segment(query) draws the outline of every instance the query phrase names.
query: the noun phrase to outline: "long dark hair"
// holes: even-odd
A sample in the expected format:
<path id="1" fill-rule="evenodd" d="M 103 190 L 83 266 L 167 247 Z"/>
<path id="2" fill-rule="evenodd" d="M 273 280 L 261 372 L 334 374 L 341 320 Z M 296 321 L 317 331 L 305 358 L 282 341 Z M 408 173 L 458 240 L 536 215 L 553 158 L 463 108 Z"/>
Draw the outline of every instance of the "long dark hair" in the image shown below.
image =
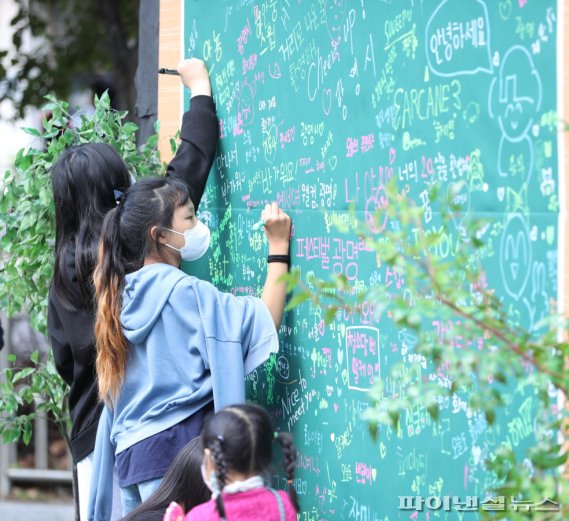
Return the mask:
<path id="1" fill-rule="evenodd" d="M 93 293 L 92 276 L 96 261 L 100 232 L 104 216 L 116 205 L 114 190 L 125 191 L 131 182 L 127 166 L 114 148 L 106 143 L 90 143 L 71 147 L 61 153 L 51 170 L 51 180 L 55 206 L 55 220 L 56 232 L 53 288 L 62 304 L 70 310 L 91 309 Z M 70 253 L 73 257 L 79 292 L 70 278 L 66 267 Z"/>
<path id="2" fill-rule="evenodd" d="M 162 521 L 165 511 L 171 502 L 175 501 L 187 512 L 196 506 L 209 500 L 212 495 L 201 477 L 201 465 L 203 458 L 203 453 L 200 436 L 188 443 L 177 455 L 156 491 L 144 502 L 126 516 L 122 521 Z"/>
<path id="3" fill-rule="evenodd" d="M 117 395 L 125 373 L 127 356 L 127 343 L 122 331 L 120 316 L 122 304 L 122 293 L 125 283 L 125 275 L 141 268 L 146 257 L 151 253 L 161 257 L 161 247 L 157 237 L 153 239 L 150 233 L 151 227 L 171 228 L 175 209 L 189 202 L 189 192 L 185 184 L 167 178 L 157 177 L 143 179 L 128 189 L 114 210 L 110 211 L 105 218 L 102 228 L 97 265 L 94 274 L 95 294 L 97 302 L 95 333 L 97 348 L 96 366 L 98 378 L 100 397 L 109 405 Z"/>
<path id="4" fill-rule="evenodd" d="M 290 434 L 286 433 L 279 433 L 275 434 L 271 418 L 265 409 L 255 404 L 245 404 L 226 407 L 207 419 L 202 430 L 202 439 L 203 447 L 209 449 L 216 467 L 216 477 L 221 491 L 225 484 L 228 471 L 235 471 L 243 474 L 254 475 L 266 475 L 271 467 L 273 441 L 277 441 L 282 447 L 285 472 L 287 480 L 289 496 L 296 511 L 300 512 L 296 491 L 293 485 L 295 468 L 296 452 Z M 216 505 L 220 518 L 225 519 L 225 511 L 221 492 L 216 498 Z"/>

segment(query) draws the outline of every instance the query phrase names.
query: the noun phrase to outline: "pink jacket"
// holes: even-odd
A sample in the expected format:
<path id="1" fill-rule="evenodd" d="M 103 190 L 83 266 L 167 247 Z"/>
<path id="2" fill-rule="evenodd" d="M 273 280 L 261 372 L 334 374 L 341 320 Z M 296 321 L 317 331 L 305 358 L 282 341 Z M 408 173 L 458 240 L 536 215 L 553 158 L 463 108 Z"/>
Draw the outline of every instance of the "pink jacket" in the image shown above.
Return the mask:
<path id="1" fill-rule="evenodd" d="M 232 494 L 222 493 L 227 521 L 252 521 L 256 520 L 265 521 L 282 521 L 277 500 L 272 492 L 265 488 L 258 488 L 249 491 Z M 210 500 L 209 502 L 196 506 L 187 515 L 184 521 L 221 521 L 214 500 Z M 281 498 L 284 509 L 284 521 L 297 521 L 297 515 L 287 493 L 279 489 L 278 493 Z"/>

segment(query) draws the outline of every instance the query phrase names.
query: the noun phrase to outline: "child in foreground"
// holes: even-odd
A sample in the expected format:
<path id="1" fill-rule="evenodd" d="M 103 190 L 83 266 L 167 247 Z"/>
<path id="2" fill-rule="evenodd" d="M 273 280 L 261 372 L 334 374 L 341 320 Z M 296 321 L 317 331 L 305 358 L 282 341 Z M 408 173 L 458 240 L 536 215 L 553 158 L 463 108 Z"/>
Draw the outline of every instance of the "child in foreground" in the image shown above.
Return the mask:
<path id="1" fill-rule="evenodd" d="M 175 502 L 182 516 L 178 519 L 183 520 L 185 513 L 195 506 L 210 500 L 211 494 L 203 481 L 200 470 L 203 452 L 200 437 L 196 437 L 187 444 L 177 455 L 157 489 L 149 498 L 126 516 L 122 521 L 162 521 L 165 511 L 170 503 Z"/>
<path id="2" fill-rule="evenodd" d="M 204 460 L 202 466 L 202 473 L 204 480 L 212 492 L 212 499 L 208 502 L 194 507 L 185 518 L 185 521 L 251 520 L 276 521 L 296 521 L 299 507 L 293 483 L 295 464 L 295 450 L 290 433 L 275 433 L 270 416 L 262 407 L 251 404 L 229 406 L 206 419 L 202 433 L 202 442 L 204 450 Z M 272 448 L 275 441 L 281 445 L 289 493 L 275 490 L 267 486 L 272 457 Z M 173 521 L 177 518 L 164 516 L 165 521 Z"/>

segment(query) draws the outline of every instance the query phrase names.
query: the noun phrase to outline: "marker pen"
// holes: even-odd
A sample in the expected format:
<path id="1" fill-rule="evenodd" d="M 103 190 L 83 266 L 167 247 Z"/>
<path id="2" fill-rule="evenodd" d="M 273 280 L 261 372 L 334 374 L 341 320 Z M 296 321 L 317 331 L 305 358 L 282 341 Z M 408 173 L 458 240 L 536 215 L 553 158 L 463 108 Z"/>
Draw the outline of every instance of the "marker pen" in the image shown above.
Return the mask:
<path id="1" fill-rule="evenodd" d="M 160 68 L 158 71 L 159 74 L 175 75 L 179 75 L 179 74 L 176 70 L 172 69 L 164 68 Z"/>
<path id="2" fill-rule="evenodd" d="M 259 229 L 265 225 L 265 221 L 261 219 L 261 220 L 256 223 L 252 226 L 252 230 L 255 231 L 259 230 Z"/>

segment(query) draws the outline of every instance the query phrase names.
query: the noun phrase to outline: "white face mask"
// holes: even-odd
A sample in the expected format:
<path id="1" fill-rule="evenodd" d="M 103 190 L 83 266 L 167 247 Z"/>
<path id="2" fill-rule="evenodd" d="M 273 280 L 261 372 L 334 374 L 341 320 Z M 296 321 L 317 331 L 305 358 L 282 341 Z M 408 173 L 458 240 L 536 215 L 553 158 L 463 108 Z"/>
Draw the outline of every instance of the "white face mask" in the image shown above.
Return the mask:
<path id="1" fill-rule="evenodd" d="M 193 228 L 186 230 L 182 233 L 174 230 L 168 229 L 167 230 L 184 236 L 185 241 L 184 246 L 180 249 L 166 243 L 166 246 L 180 252 L 181 258 L 186 261 L 193 261 L 202 257 L 208 249 L 210 244 L 210 231 L 208 227 L 198 220 L 196 225 Z"/>

